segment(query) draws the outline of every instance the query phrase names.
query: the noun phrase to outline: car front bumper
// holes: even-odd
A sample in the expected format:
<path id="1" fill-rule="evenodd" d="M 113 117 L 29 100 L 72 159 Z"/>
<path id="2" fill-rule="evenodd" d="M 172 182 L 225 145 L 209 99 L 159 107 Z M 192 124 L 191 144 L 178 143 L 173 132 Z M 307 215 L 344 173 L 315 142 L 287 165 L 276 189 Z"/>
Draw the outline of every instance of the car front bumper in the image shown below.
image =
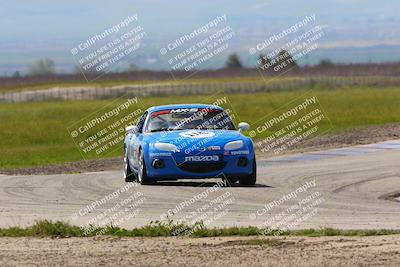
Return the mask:
<path id="1" fill-rule="evenodd" d="M 248 154 L 226 155 L 217 155 L 221 157 L 219 161 L 203 161 L 189 162 L 184 160 L 184 156 L 176 156 L 172 155 L 168 156 L 164 155 L 150 155 L 146 162 L 147 175 L 157 180 L 195 179 L 216 178 L 241 177 L 251 175 L 253 167 L 254 155 L 249 152 Z M 163 162 L 162 167 L 157 167 L 153 164 L 156 160 L 160 160 Z M 211 155 L 210 153 L 201 155 Z M 247 163 L 244 165 L 244 161 Z"/>

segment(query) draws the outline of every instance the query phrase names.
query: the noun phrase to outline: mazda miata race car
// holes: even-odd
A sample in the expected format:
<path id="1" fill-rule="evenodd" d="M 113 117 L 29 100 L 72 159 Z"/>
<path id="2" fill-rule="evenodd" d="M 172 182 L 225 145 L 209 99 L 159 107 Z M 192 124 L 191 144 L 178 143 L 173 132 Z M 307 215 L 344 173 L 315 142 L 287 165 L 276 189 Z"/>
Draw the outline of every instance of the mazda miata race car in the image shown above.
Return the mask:
<path id="1" fill-rule="evenodd" d="M 124 161 L 124 175 L 126 183 L 136 181 L 142 184 L 150 184 L 165 180 L 216 178 L 222 178 L 231 184 L 238 181 L 242 185 L 254 185 L 256 181 L 256 160 L 252 140 L 241 133 L 249 128 L 249 124 L 243 122 L 239 124 L 237 130 L 232 122 L 229 110 L 225 110 L 218 106 L 201 104 L 181 104 L 152 107 L 145 111 L 136 124 L 126 127 L 126 135 L 124 143 L 124 150 L 125 154 Z"/>

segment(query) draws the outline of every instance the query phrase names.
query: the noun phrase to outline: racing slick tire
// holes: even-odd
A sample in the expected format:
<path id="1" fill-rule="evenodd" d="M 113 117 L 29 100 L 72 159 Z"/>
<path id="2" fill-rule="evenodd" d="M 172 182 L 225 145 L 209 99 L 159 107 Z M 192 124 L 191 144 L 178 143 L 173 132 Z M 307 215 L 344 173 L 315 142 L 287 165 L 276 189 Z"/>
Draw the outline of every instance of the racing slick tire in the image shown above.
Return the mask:
<path id="1" fill-rule="evenodd" d="M 152 178 L 147 176 L 146 165 L 144 159 L 143 153 L 141 148 L 139 151 L 139 163 L 137 176 L 137 180 L 141 185 L 145 185 L 156 184 L 156 180 L 152 179 Z"/>
<path id="2" fill-rule="evenodd" d="M 238 180 L 238 178 L 234 177 L 227 177 L 226 179 L 225 177 L 225 182 L 228 187 L 230 187 L 234 185 Z"/>
<path id="3" fill-rule="evenodd" d="M 256 184 L 257 168 L 256 164 L 256 160 L 255 156 L 254 156 L 252 172 L 250 175 L 243 177 L 239 178 L 239 184 L 242 186 L 252 186 Z"/>
<path id="4" fill-rule="evenodd" d="M 132 171 L 130 167 L 129 161 L 126 155 L 124 158 L 124 176 L 125 182 L 134 182 L 136 179 L 135 175 Z"/>

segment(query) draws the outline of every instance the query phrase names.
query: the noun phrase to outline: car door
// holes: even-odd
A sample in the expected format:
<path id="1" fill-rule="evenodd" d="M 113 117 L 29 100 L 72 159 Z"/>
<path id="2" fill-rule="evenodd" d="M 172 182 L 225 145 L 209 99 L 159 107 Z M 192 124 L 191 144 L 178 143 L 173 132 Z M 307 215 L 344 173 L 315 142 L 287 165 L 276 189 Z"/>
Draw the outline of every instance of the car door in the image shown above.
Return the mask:
<path id="1" fill-rule="evenodd" d="M 130 140 L 130 150 L 131 166 L 136 170 L 138 169 L 138 165 L 139 159 L 138 155 L 139 153 L 139 149 L 141 145 L 143 130 L 144 123 L 147 117 L 147 112 L 145 112 L 139 119 L 137 125 L 138 131 L 134 134 L 133 134 L 131 139 Z"/>

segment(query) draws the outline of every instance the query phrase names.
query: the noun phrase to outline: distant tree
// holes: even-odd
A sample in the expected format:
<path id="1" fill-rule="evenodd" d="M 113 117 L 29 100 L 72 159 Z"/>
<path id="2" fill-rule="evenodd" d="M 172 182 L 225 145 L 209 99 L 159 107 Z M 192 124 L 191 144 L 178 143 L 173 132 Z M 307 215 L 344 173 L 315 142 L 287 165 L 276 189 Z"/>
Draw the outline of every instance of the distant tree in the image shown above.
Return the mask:
<path id="1" fill-rule="evenodd" d="M 85 70 L 79 65 L 75 65 L 73 71 L 73 73 L 82 75 L 82 74 L 86 76 L 94 75 L 98 74 L 97 75 L 100 73 L 96 73 L 95 68 L 90 68 L 86 70 Z"/>
<path id="2" fill-rule="evenodd" d="M 131 63 L 130 63 L 127 70 L 129 71 L 127 72 L 131 72 L 138 71 L 140 70 L 140 68 L 138 65 Z"/>
<path id="3" fill-rule="evenodd" d="M 290 69 L 298 67 L 297 63 L 296 62 L 289 52 L 285 50 L 281 50 L 275 58 L 275 63 L 274 70 L 276 71 L 280 71 L 284 70 L 287 71 Z"/>
<path id="4" fill-rule="evenodd" d="M 226 68 L 231 69 L 236 69 L 241 68 L 243 67 L 237 54 L 235 53 L 231 54 L 230 54 L 226 63 Z"/>
<path id="5" fill-rule="evenodd" d="M 285 61 L 290 67 L 294 67 L 298 66 L 296 62 L 293 58 L 291 54 L 287 51 L 285 50 L 281 50 L 278 55 L 278 62 Z"/>
<path id="6" fill-rule="evenodd" d="M 334 64 L 330 59 L 326 58 L 325 59 L 321 59 L 318 65 L 321 66 L 333 66 Z"/>
<path id="7" fill-rule="evenodd" d="M 13 78 L 17 78 L 21 77 L 21 75 L 19 71 L 15 71 L 12 76 Z"/>
<path id="8" fill-rule="evenodd" d="M 54 74 L 55 72 L 55 64 L 53 60 L 48 58 L 44 58 L 46 59 L 41 59 L 29 66 L 29 70 L 28 71 L 30 75 L 43 75 Z"/>
<path id="9" fill-rule="evenodd" d="M 73 68 L 73 73 L 78 74 L 82 74 L 82 71 L 80 66 L 79 65 L 75 65 Z"/>
<path id="10" fill-rule="evenodd" d="M 269 57 L 265 55 L 260 54 L 259 56 L 258 63 L 258 68 L 259 68 L 264 71 L 268 70 L 272 65 L 273 67 L 273 63 Z"/>

